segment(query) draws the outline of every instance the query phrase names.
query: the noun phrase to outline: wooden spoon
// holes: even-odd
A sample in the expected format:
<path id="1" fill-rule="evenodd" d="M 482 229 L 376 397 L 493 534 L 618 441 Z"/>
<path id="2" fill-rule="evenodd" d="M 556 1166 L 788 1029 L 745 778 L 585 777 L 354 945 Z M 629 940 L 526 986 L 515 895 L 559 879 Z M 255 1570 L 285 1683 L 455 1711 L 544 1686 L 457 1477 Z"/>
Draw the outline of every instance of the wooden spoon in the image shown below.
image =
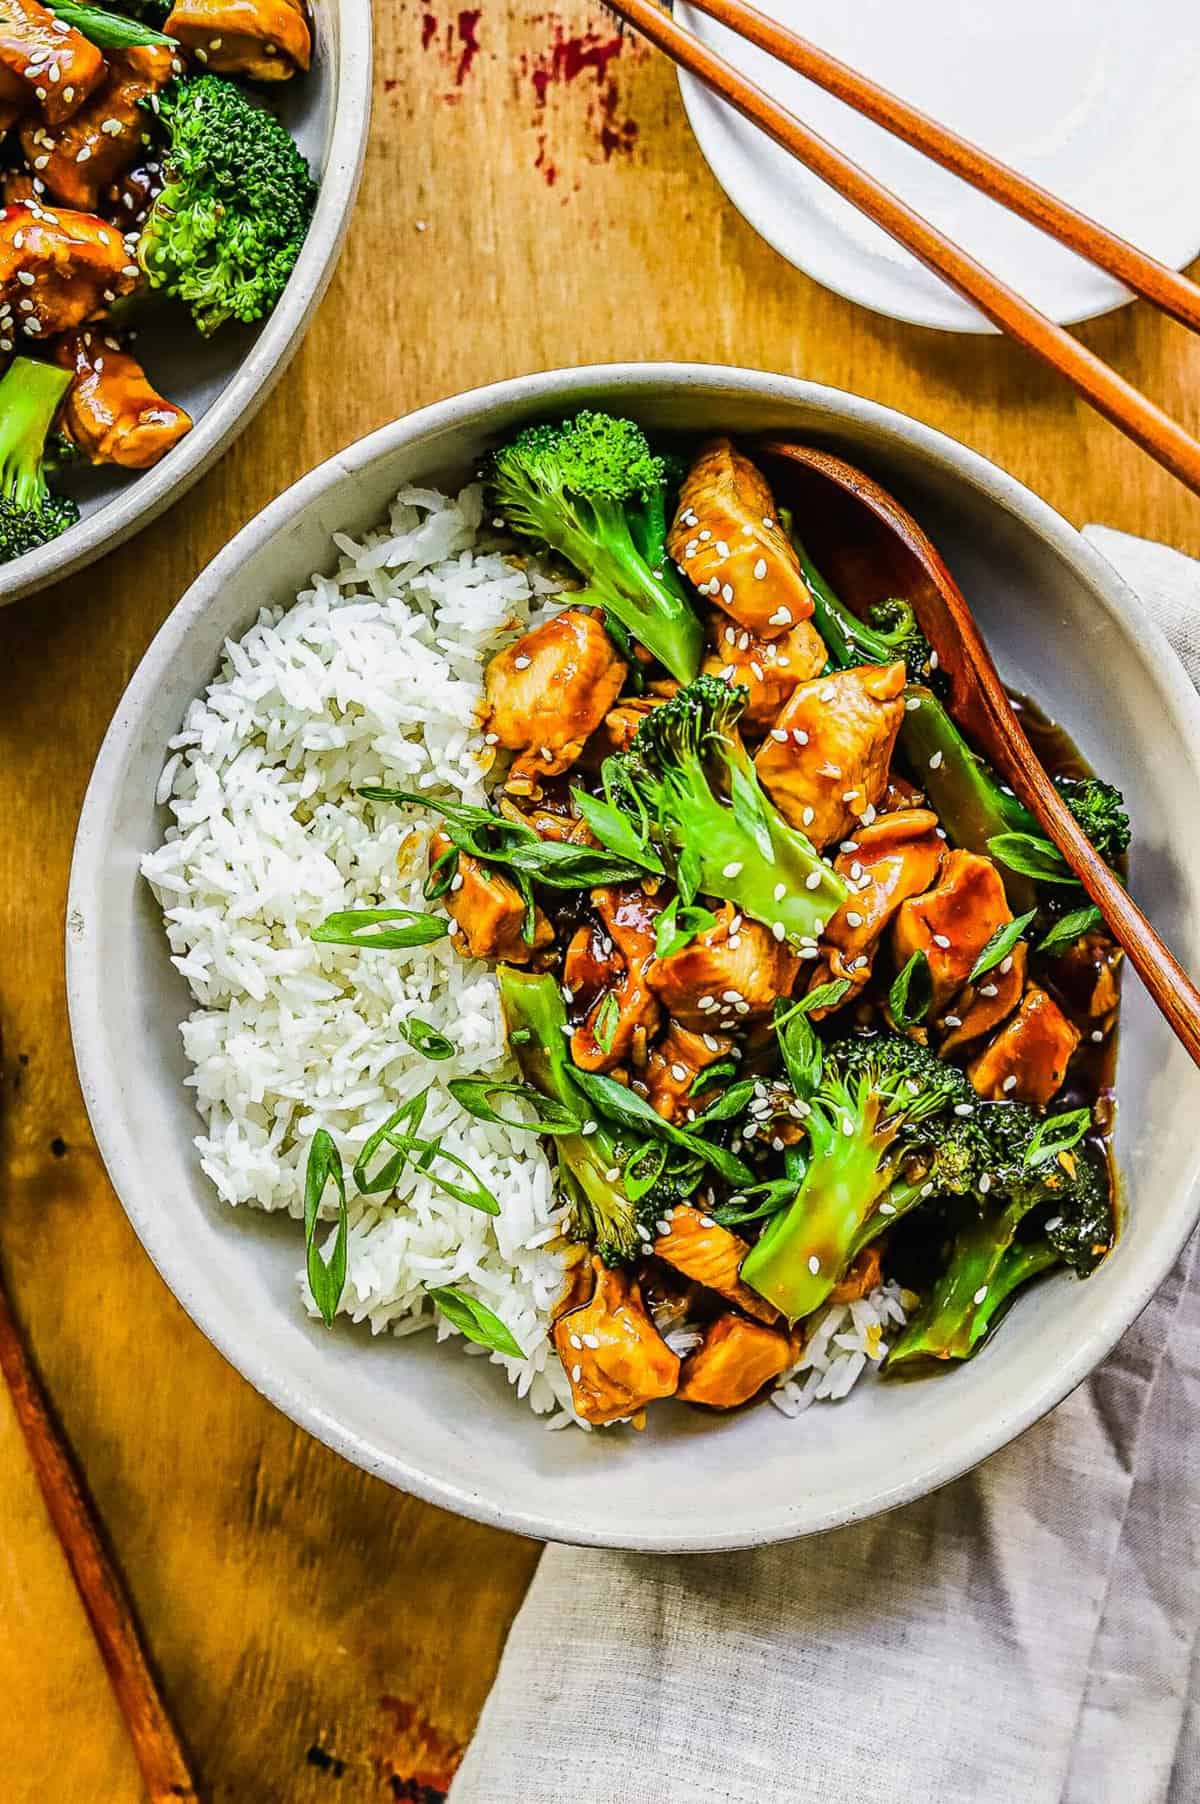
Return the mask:
<path id="1" fill-rule="evenodd" d="M 947 706 L 957 723 L 1027 806 L 1099 909 L 1166 1021 L 1196 1064 L 1200 1066 L 1200 992 L 1129 894 L 1089 842 L 1061 798 L 1026 736 L 963 594 L 924 531 L 898 501 L 863 472 L 833 454 L 772 437 L 758 447 L 781 506 L 791 507 L 803 525 L 801 536 L 820 570 L 842 596 L 853 595 L 858 612 L 890 596 L 908 599 L 949 683 Z"/>

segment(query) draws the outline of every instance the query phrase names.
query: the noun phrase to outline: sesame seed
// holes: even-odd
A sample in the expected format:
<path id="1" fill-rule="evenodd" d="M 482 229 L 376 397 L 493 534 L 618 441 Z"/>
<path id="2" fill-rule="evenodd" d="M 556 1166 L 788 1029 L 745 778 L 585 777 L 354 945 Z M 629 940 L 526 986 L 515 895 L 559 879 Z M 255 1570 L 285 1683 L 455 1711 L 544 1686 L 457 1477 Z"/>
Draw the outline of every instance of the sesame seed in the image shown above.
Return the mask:
<path id="1" fill-rule="evenodd" d="M 858 928 L 862 926 L 863 922 L 863 918 L 861 914 L 850 910 L 846 915 L 846 922 L 852 928 Z"/>
<path id="2" fill-rule="evenodd" d="M 722 1000 L 726 1002 L 735 1004 L 742 999 L 740 991 L 733 989 L 729 989 L 722 993 Z"/>
<path id="3" fill-rule="evenodd" d="M 961 1117 L 968 1117 L 973 1114 L 975 1105 L 968 1103 L 962 1103 L 955 1106 L 954 1111 L 955 1115 Z"/>
<path id="4" fill-rule="evenodd" d="M 951 941 L 949 937 L 943 934 L 935 934 L 932 937 L 933 944 L 942 949 L 948 949 L 951 945 Z"/>
<path id="5" fill-rule="evenodd" d="M 1101 1043 L 1105 1037 L 1102 1029 L 1096 1029 L 1091 1032 L 1090 1038 L 1093 1043 Z"/>
<path id="6" fill-rule="evenodd" d="M 852 802 L 860 793 L 856 788 L 843 792 L 842 801 L 848 803 Z"/>
<path id="7" fill-rule="evenodd" d="M 456 892 L 464 886 L 465 879 L 461 872 L 457 872 L 453 878 L 450 886 L 451 890 Z"/>
<path id="8" fill-rule="evenodd" d="M 826 703 L 831 701 L 835 698 L 836 692 L 835 686 L 831 683 L 825 685 L 819 693 L 819 700 Z"/>
<path id="9" fill-rule="evenodd" d="M 708 1050 L 715 1052 L 720 1052 L 720 1042 L 713 1036 L 705 1032 L 702 1036 L 703 1042 Z"/>
<path id="10" fill-rule="evenodd" d="M 710 530 L 705 529 L 699 532 L 698 538 L 702 542 L 707 542 L 711 540 L 712 534 Z"/>
<path id="11" fill-rule="evenodd" d="M 760 682 L 764 681 L 764 672 L 761 664 L 755 660 L 751 660 L 749 668 L 756 681 Z"/>
<path id="12" fill-rule="evenodd" d="M 782 943 L 786 936 L 786 931 L 785 924 L 781 921 L 777 921 L 772 924 L 771 930 L 775 940 Z"/>
<path id="13" fill-rule="evenodd" d="M 951 1015 L 947 1014 L 943 1019 L 944 1026 L 954 1029 L 958 1028 L 962 1026 L 962 1019 L 956 1015 Z"/>
<path id="14" fill-rule="evenodd" d="M 786 743 L 788 739 L 788 730 L 780 728 L 772 728 L 769 736 L 780 743 Z"/>
<path id="15" fill-rule="evenodd" d="M 809 736 L 807 732 L 798 728 L 792 728 L 792 736 L 795 743 L 802 746 L 808 744 L 809 740 Z"/>
<path id="16" fill-rule="evenodd" d="M 606 1181 L 613 1183 L 618 1182 L 620 1175 L 619 1167 L 610 1167 L 605 1174 Z"/>
<path id="17" fill-rule="evenodd" d="M 852 853 L 858 850 L 858 842 L 848 839 L 840 842 L 839 850 L 845 853 Z"/>
<path id="18" fill-rule="evenodd" d="M 219 35 L 209 40 L 209 50 L 220 50 L 223 40 Z"/>
<path id="19" fill-rule="evenodd" d="M 762 518 L 762 524 L 765 529 L 772 530 L 775 525 L 775 520 L 767 515 Z"/>
<path id="20" fill-rule="evenodd" d="M 773 893 L 774 900 L 779 901 L 783 900 L 786 894 L 786 884 L 781 882 L 775 886 Z"/>
<path id="21" fill-rule="evenodd" d="M 943 754 L 939 751 L 929 758 L 928 765 L 929 769 L 935 771 L 941 767 L 943 760 Z"/>
<path id="22" fill-rule="evenodd" d="M 75 161 L 78 163 L 83 163 L 89 160 L 92 153 L 89 146 L 83 145 L 76 154 Z"/>
<path id="23" fill-rule="evenodd" d="M 932 670 L 937 670 L 939 663 L 939 655 L 935 649 L 931 654 L 928 667 Z"/>
<path id="24" fill-rule="evenodd" d="M 818 1274 L 820 1270 L 820 1263 L 819 1258 L 815 1255 L 811 1255 L 808 1261 L 809 1271 L 814 1275 Z"/>
<path id="25" fill-rule="evenodd" d="M 759 558 L 753 566 L 753 575 L 754 579 L 760 581 L 765 579 L 768 568 L 766 558 Z"/>
<path id="26" fill-rule="evenodd" d="M 1010 954 L 1003 960 L 999 968 L 1001 973 L 1006 975 L 1012 970 L 1013 960 Z"/>
<path id="27" fill-rule="evenodd" d="M 585 1346 L 593 1350 L 599 1349 L 601 1343 L 598 1335 L 594 1333 L 589 1332 L 582 1337 Z"/>
<path id="28" fill-rule="evenodd" d="M 734 666 L 731 664 L 723 667 L 720 674 L 722 680 L 728 683 L 731 682 L 735 674 Z"/>
<path id="29" fill-rule="evenodd" d="M 18 281 L 23 285 L 31 287 L 35 285 L 35 277 L 33 273 L 25 270 L 17 271 L 18 275 Z"/>
<path id="30" fill-rule="evenodd" d="M 700 1010 L 708 1010 L 716 1007 L 716 999 L 710 995 L 700 996 L 697 1006 Z"/>
<path id="31" fill-rule="evenodd" d="M 802 824 L 806 826 L 811 825 L 815 818 L 815 810 L 810 806 L 806 806 L 802 811 Z"/>
<path id="32" fill-rule="evenodd" d="M 998 993 L 998 986 L 993 983 L 989 983 L 979 986 L 979 995 L 990 998 L 994 998 Z"/>
<path id="33" fill-rule="evenodd" d="M 988 1287 L 985 1285 L 979 1288 L 974 1294 L 974 1303 L 978 1305 L 982 1304 L 986 1299 L 988 1292 Z"/>
<path id="34" fill-rule="evenodd" d="M 579 1335 L 572 1332 L 569 1336 L 569 1343 L 573 1349 L 579 1350 L 582 1349 L 583 1343 Z"/>
<path id="35" fill-rule="evenodd" d="M 833 779 L 838 779 L 842 777 L 843 773 L 842 768 L 838 765 L 831 762 L 827 762 L 819 769 L 818 774 Z"/>
<path id="36" fill-rule="evenodd" d="M 496 745 L 499 741 L 499 735 L 493 732 L 489 732 L 484 737 L 485 744 L 492 746 Z"/>
<path id="37" fill-rule="evenodd" d="M 749 648 L 750 640 L 749 632 L 743 631 L 738 638 L 738 649 L 744 651 Z"/>
<path id="38" fill-rule="evenodd" d="M 879 1214 L 886 1216 L 890 1216 L 896 1213 L 896 1206 L 887 1202 L 882 1202 L 879 1207 Z"/>
<path id="39" fill-rule="evenodd" d="M 920 697 L 911 697 L 906 700 L 905 705 L 906 711 L 914 711 L 920 708 L 922 704 Z"/>
<path id="40" fill-rule="evenodd" d="M 572 1367 L 571 1375 L 573 1382 L 577 1383 L 581 1380 L 582 1372 L 582 1365 L 576 1362 Z M 202 56 L 202 52 L 197 53 Z"/>
<path id="41" fill-rule="evenodd" d="M 671 1074 L 675 1081 L 680 1082 L 686 1081 L 688 1074 L 687 1068 L 680 1064 L 676 1063 L 671 1066 Z"/>
<path id="42" fill-rule="evenodd" d="M 813 871 L 805 878 L 805 887 L 809 890 L 814 890 L 820 886 L 822 879 L 822 873 L 819 871 Z"/>
<path id="43" fill-rule="evenodd" d="M 979 1188 L 981 1193 L 985 1194 L 990 1191 L 992 1179 L 988 1173 L 983 1173 L 979 1180 Z"/>
<path id="44" fill-rule="evenodd" d="M 595 1133 L 597 1130 L 598 1125 L 595 1119 L 589 1119 L 583 1123 L 580 1130 L 581 1136 L 585 1137 Z"/>
<path id="45" fill-rule="evenodd" d="M 734 592 L 732 587 L 729 583 L 725 583 L 722 587 L 720 592 L 723 601 L 728 605 L 732 603 L 734 598 Z"/>
<path id="46" fill-rule="evenodd" d="M 714 547 L 719 557 L 727 560 L 730 556 L 730 550 L 728 544 L 723 540 L 717 540 Z"/>
<path id="47" fill-rule="evenodd" d="M 802 946 L 797 955 L 801 960 L 809 960 L 816 959 L 819 955 L 819 949 L 815 946 Z"/>
<path id="48" fill-rule="evenodd" d="M 514 658 L 514 667 L 518 669 L 525 669 L 530 667 L 532 661 L 530 657 L 521 655 Z"/>
<path id="49" fill-rule="evenodd" d="M 552 762 L 554 758 L 554 754 L 548 746 L 543 745 L 539 748 L 541 757 L 547 762 Z"/>
<path id="50" fill-rule="evenodd" d="M 1053 1233 L 1062 1227 L 1062 1216 L 1056 1216 L 1046 1221 L 1045 1226 L 1046 1230 Z"/>
<path id="51" fill-rule="evenodd" d="M 1009 1075 L 1003 1081 L 1001 1087 L 1004 1092 L 1008 1093 L 1015 1089 L 1017 1084 L 1017 1079 L 1015 1075 Z"/>
<path id="52" fill-rule="evenodd" d="M 724 866 L 722 874 L 725 878 L 732 879 L 740 875 L 744 867 L 741 862 L 733 861 Z"/>
<path id="53" fill-rule="evenodd" d="M 136 278 L 140 273 L 138 265 L 130 263 L 124 266 L 121 273 L 125 276 L 131 278 Z"/>

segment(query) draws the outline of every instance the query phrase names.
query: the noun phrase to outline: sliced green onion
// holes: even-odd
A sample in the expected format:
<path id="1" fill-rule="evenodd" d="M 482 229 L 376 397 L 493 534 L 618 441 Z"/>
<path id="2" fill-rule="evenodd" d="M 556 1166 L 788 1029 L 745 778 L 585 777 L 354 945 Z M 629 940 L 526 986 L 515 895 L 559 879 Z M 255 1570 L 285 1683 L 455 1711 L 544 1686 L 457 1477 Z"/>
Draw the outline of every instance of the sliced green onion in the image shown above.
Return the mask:
<path id="1" fill-rule="evenodd" d="M 520 1131 L 557 1135 L 577 1133 L 582 1124 L 580 1117 L 560 1102 L 547 1096 L 532 1086 L 517 1082 L 501 1082 L 463 1078 L 452 1080 L 446 1088 L 463 1109 L 478 1119 Z M 500 1095 L 515 1096 L 534 1111 L 536 1118 L 533 1122 L 523 1121 L 499 1112 L 488 1099 Z"/>
<path id="2" fill-rule="evenodd" d="M 598 799 L 577 788 L 570 791 L 576 809 L 595 837 L 608 849 L 655 874 L 661 874 L 664 868 L 661 858 L 649 843 L 648 834 L 640 832 L 628 815 L 608 801 Z"/>
<path id="3" fill-rule="evenodd" d="M 1036 907 L 1024 914 L 998 927 L 988 939 L 978 956 L 968 976 L 968 982 L 973 983 L 997 966 L 1005 959 L 1021 939 L 1025 931 L 1038 912 Z"/>
<path id="4" fill-rule="evenodd" d="M 71 26 L 101 49 L 114 50 L 152 46 L 176 47 L 178 41 L 132 18 L 98 7 L 79 3 L 75 0 L 55 0 L 50 9 L 63 23 Z"/>
<path id="5" fill-rule="evenodd" d="M 595 1043 L 606 1056 L 611 1050 L 615 1037 L 620 1018 L 620 1008 L 616 995 L 610 991 L 605 996 L 597 1012 L 592 1030 Z"/>
<path id="6" fill-rule="evenodd" d="M 661 1178 L 669 1155 L 667 1146 L 660 1142 L 647 1141 L 629 1156 L 621 1176 L 626 1195 L 631 1202 L 638 1202 L 651 1191 Z"/>
<path id="7" fill-rule="evenodd" d="M 525 1358 L 523 1351 L 504 1322 L 480 1301 L 456 1286 L 426 1286 L 426 1293 L 441 1313 L 467 1338 L 474 1342 L 511 1357 Z"/>
<path id="8" fill-rule="evenodd" d="M 919 949 L 913 953 L 892 983 L 889 993 L 889 1008 L 897 1028 L 903 1031 L 919 1024 L 927 1014 L 932 1002 L 932 979 L 927 958 Z"/>
<path id="9" fill-rule="evenodd" d="M 408 1021 L 400 1024 L 399 1030 L 403 1038 L 416 1050 L 431 1060 L 442 1061 L 453 1057 L 457 1049 L 452 1041 L 426 1021 L 418 1017 L 410 1017 Z"/>
<path id="10" fill-rule="evenodd" d="M 1093 904 L 1068 913 L 1057 920 L 1046 935 L 1039 943 L 1036 950 L 1042 953 L 1057 952 L 1072 945 L 1081 937 L 1102 924 L 1103 917 L 1099 908 Z"/>
<path id="11" fill-rule="evenodd" d="M 379 1194 L 393 1190 L 407 1162 L 407 1152 L 403 1151 L 390 1159 L 371 1177 L 367 1172 L 379 1148 L 395 1134 L 414 1134 L 419 1130 L 426 1108 L 431 1086 L 427 1086 L 424 1090 L 401 1106 L 374 1131 L 362 1148 L 353 1166 L 353 1177 L 358 1191 L 365 1195 Z"/>
<path id="12" fill-rule="evenodd" d="M 1091 1125 L 1091 1111 L 1087 1108 L 1079 1108 L 1046 1118 L 1038 1127 L 1025 1153 L 1024 1164 L 1029 1167 L 1044 1163 L 1071 1149 L 1084 1137 Z"/>
<path id="13" fill-rule="evenodd" d="M 325 1129 L 318 1129 L 310 1145 L 305 1174 L 304 1208 L 306 1267 L 309 1289 L 325 1325 L 331 1328 L 345 1285 L 348 1262 L 348 1220 L 346 1190 L 341 1158 L 335 1142 Z M 338 1198 L 338 1221 L 334 1247 L 327 1262 L 315 1244 L 321 1201 L 330 1179 L 334 1184 Z"/>
<path id="14" fill-rule="evenodd" d="M 655 926 L 655 952 L 658 959 L 667 959 L 682 950 L 698 936 L 717 926 L 717 916 L 703 906 L 683 904 L 680 896 L 676 895 L 658 917 Z"/>
<path id="15" fill-rule="evenodd" d="M 432 943 L 448 935 L 451 925 L 447 918 L 405 908 L 378 908 L 335 912 L 327 917 L 310 933 L 312 941 L 376 950 L 406 949 Z M 390 921 L 401 923 L 393 928 L 382 925 Z"/>
<path id="16" fill-rule="evenodd" d="M 1052 842 L 1042 837 L 1020 832 L 1008 832 L 990 837 L 985 844 L 992 857 L 1012 871 L 1036 881 L 1079 887 L 1078 879 L 1071 873 L 1062 856 Z"/>

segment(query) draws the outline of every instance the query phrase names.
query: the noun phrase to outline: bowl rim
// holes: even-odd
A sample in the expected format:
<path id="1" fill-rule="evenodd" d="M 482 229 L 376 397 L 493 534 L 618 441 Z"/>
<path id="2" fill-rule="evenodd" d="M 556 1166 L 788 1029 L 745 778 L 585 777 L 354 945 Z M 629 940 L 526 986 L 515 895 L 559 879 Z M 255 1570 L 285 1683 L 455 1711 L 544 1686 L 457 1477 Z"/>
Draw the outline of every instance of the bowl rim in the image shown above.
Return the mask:
<path id="1" fill-rule="evenodd" d="M 336 10 L 331 67 L 334 95 L 316 207 L 298 260 L 280 300 L 247 353 L 207 412 L 169 455 L 60 538 L 0 568 L 0 606 L 8 605 L 76 573 L 123 543 L 160 516 L 208 472 L 258 412 L 299 347 L 334 272 L 351 219 L 366 154 L 371 116 L 373 41 L 372 9 L 356 0 L 330 0 Z"/>
<path id="2" fill-rule="evenodd" d="M 543 1540 L 648 1552 L 714 1552 L 769 1544 L 848 1525 L 925 1496 L 975 1467 L 1061 1403 L 1108 1354 L 1164 1281 L 1200 1217 L 1200 1177 L 1179 1200 L 1176 1230 L 1165 1237 L 1169 1255 L 1151 1264 L 1141 1282 L 1117 1293 L 1067 1359 L 1027 1393 L 1020 1405 L 964 1432 L 959 1445 L 853 1507 L 780 1505 L 774 1516 L 742 1532 L 733 1524 L 716 1533 L 669 1527 L 616 1540 L 601 1527 L 559 1520 L 553 1512 L 512 1507 L 424 1472 L 420 1465 L 355 1433 L 294 1387 L 252 1336 L 224 1331 L 175 1259 L 176 1242 L 110 1092 L 98 962 L 76 942 L 75 923 L 94 920 L 110 844 L 109 813 L 144 707 L 215 595 L 247 556 L 278 536 L 312 503 L 380 457 L 455 426 L 483 420 L 491 410 L 533 398 L 553 409 L 603 388 L 635 405 L 639 393 L 661 393 L 664 387 L 703 388 L 714 397 L 773 400 L 824 410 L 834 418 L 886 433 L 893 444 L 948 467 L 1036 532 L 1126 627 L 1136 627 L 1149 668 L 1171 700 L 1170 722 L 1200 768 L 1200 699 L 1169 643 L 1113 567 L 1063 517 L 1010 475 L 959 441 L 885 405 L 807 380 L 734 366 L 662 361 L 574 366 L 508 379 L 445 398 L 379 428 L 313 468 L 247 523 L 197 577 L 159 629 L 126 687 L 98 753 L 79 818 L 68 889 L 66 920 L 67 1000 L 74 1052 L 88 1116 L 111 1183 L 150 1259 L 183 1309 L 236 1370 L 293 1421 L 353 1463 L 427 1502 L 491 1526 Z"/>

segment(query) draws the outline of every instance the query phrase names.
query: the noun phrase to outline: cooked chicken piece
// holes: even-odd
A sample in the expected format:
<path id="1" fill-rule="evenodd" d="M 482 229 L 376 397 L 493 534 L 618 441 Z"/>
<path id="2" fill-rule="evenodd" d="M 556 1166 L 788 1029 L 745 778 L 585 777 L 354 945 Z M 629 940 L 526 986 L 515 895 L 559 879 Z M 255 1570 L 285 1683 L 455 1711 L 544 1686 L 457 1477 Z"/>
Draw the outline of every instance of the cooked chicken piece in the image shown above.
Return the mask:
<path id="1" fill-rule="evenodd" d="M 893 770 L 889 772 L 887 784 L 877 806 L 878 815 L 916 808 L 923 808 L 927 805 L 925 794 L 902 775 Z"/>
<path id="2" fill-rule="evenodd" d="M 687 1107 L 695 1105 L 693 1090 L 696 1080 L 705 1069 L 728 1056 L 734 1044 L 731 1038 L 709 1032 L 697 1033 L 671 1020 L 662 1039 L 651 1051 L 645 1073 L 645 1084 L 648 1101 L 665 1120 L 674 1121 L 683 1116 Z"/>
<path id="3" fill-rule="evenodd" d="M 654 959 L 647 972 L 648 982 L 670 1013 L 683 1025 L 703 1033 L 745 1028 L 749 1020 L 769 1014 L 776 999 L 790 995 L 800 963 L 784 943 L 777 942 L 765 926 L 741 916 L 730 903 L 723 903 L 715 926 L 698 935 L 687 946 L 665 959 Z"/>
<path id="4" fill-rule="evenodd" d="M 715 1297 L 703 1293 L 700 1287 L 662 1260 L 648 1256 L 639 1262 L 636 1273 L 644 1304 L 656 1327 L 669 1346 L 682 1357 L 700 1341 L 702 1331 L 696 1318 L 706 1319 L 712 1314 Z M 687 1344 L 672 1344 L 672 1337 L 681 1329 L 688 1332 Z"/>
<path id="5" fill-rule="evenodd" d="M 522 937 L 526 906 L 517 887 L 503 874 L 466 853 L 459 852 L 453 885 L 443 899 L 447 909 L 460 928 L 459 950 L 464 942 L 471 957 L 497 959 L 515 964 L 526 963 L 534 952 L 548 946 L 553 940 L 553 928 L 541 910 L 537 910 L 532 944 Z M 429 861 L 431 870 L 445 853 L 452 849 L 452 843 L 445 833 L 438 831 L 430 838 Z"/>
<path id="6" fill-rule="evenodd" d="M 56 209 L 49 215 L 29 205 L 13 204 L 0 211 L 0 307 L 7 303 L 23 337 L 39 341 L 73 328 L 104 313 L 112 301 L 130 292 L 137 285 L 140 272 L 131 264 L 119 230 L 92 214 Z"/>
<path id="7" fill-rule="evenodd" d="M 1054 988 L 1062 994 L 1074 1019 L 1096 1021 L 1110 1015 L 1118 1006 L 1120 973 L 1124 953 L 1102 932 L 1089 932 L 1056 956 L 1053 967 Z"/>
<path id="8" fill-rule="evenodd" d="M 1050 996 L 1035 984 L 1028 986 L 1020 1008 L 967 1070 L 976 1091 L 986 1099 L 1021 1101 L 1044 1107 L 1059 1089 L 1065 1077 L 1068 1063 L 1081 1037 Z"/>
<path id="9" fill-rule="evenodd" d="M 766 640 L 718 613 L 709 624 L 714 648 L 706 654 L 702 670 L 748 690 L 749 699 L 741 725 L 751 733 L 771 728 L 781 708 L 798 684 L 820 674 L 827 662 L 826 648 L 810 621 L 802 621 L 775 640 Z"/>
<path id="10" fill-rule="evenodd" d="M 569 607 L 526 634 L 491 660 L 485 674 L 486 713 L 483 724 L 503 746 L 521 753 L 513 763 L 507 786 L 514 794 L 538 795 L 542 779 L 566 771 L 578 758 L 588 737 L 596 730 L 615 701 L 625 680 L 626 666 L 618 656 L 598 614 Z"/>
<path id="11" fill-rule="evenodd" d="M 117 350 L 98 332 L 85 328 L 61 337 L 53 347 L 53 360 L 77 374 L 68 392 L 59 421 L 66 436 L 95 464 L 111 463 L 128 469 L 149 469 L 192 428 L 189 415 L 155 391 L 139 362 L 125 351 Z"/>
<path id="12" fill-rule="evenodd" d="M 309 68 L 311 57 L 311 35 L 301 0 L 177 0 L 163 27 L 166 34 L 175 38 L 212 74 L 241 74 L 258 81 L 280 81 Z"/>
<path id="13" fill-rule="evenodd" d="M 36 104 L 28 85 L 0 63 L 0 137 L 5 135 L 27 109 Z M 16 198 L 7 194 L 7 185 L 16 172 L 7 172 L 5 177 L 6 199 Z M 33 193 L 31 178 L 27 178 L 30 193 Z"/>
<path id="14" fill-rule="evenodd" d="M 27 121 L 19 132 L 22 148 L 31 165 L 35 163 L 45 188 L 55 200 L 85 211 L 95 211 L 102 191 L 134 162 L 149 141 L 148 116 L 140 101 L 159 91 L 172 79 L 174 55 L 168 46 L 151 46 L 110 53 L 107 78 L 67 122 L 49 134 L 38 121 Z"/>
<path id="15" fill-rule="evenodd" d="M 802 577 L 798 556 L 777 520 L 774 498 L 762 473 L 724 437 L 703 447 L 685 478 L 667 543 L 669 552 L 689 580 L 747 628 L 766 639 L 777 638 L 813 612 L 812 598 Z"/>
<path id="16" fill-rule="evenodd" d="M 872 1244 L 864 1248 L 852 1261 L 841 1280 L 830 1293 L 827 1300 L 830 1305 L 847 1304 L 867 1296 L 880 1285 L 882 1274 L 882 1261 L 878 1245 Z"/>
<path id="17" fill-rule="evenodd" d="M 509 819 L 532 828 L 542 840 L 595 846 L 599 844 L 584 821 L 570 812 L 561 812 L 549 806 L 533 807 L 523 810 L 507 799 L 503 799 L 500 806 L 501 813 Z"/>
<path id="18" fill-rule="evenodd" d="M 100 50 L 78 31 L 67 26 L 37 0 L 6 0 L 0 8 L 0 66 L 24 84 L 30 106 L 37 105 L 46 123 L 53 126 L 69 118 L 104 79 L 106 66 Z"/>
<path id="19" fill-rule="evenodd" d="M 810 989 L 836 979 L 845 979 L 853 986 L 838 1008 L 864 987 L 871 975 L 874 954 L 887 925 L 907 898 L 923 894 L 936 880 L 946 848 L 937 833 L 937 816 L 927 809 L 911 808 L 880 815 L 871 825 L 856 827 L 850 850 L 839 852 L 833 868 L 846 879 L 852 893 L 830 919 L 821 942 L 822 957 L 814 963 Z M 814 1019 L 821 1019 L 829 1010 L 813 1010 Z"/>
<path id="20" fill-rule="evenodd" d="M 938 1025 L 950 1029 L 938 1048 L 943 1056 L 948 1056 L 993 1030 L 1017 1008 L 1024 991 L 1027 971 L 1027 946 L 1022 940 L 1014 946 L 1010 955 L 975 983 L 966 985 L 953 999 Z"/>
<path id="21" fill-rule="evenodd" d="M 588 750 L 595 753 L 597 764 L 610 753 L 627 750 L 646 716 L 676 693 L 680 686 L 673 678 L 648 683 L 645 693 L 640 696 L 627 698 L 607 713 L 596 736 Z"/>
<path id="22" fill-rule="evenodd" d="M 770 1323 L 780 1319 L 776 1308 L 743 1283 L 739 1276 L 740 1267 L 749 1250 L 748 1243 L 689 1204 L 680 1204 L 667 1211 L 669 1230 L 654 1241 L 652 1251 L 701 1286 L 715 1292 L 757 1320 Z"/>
<path id="23" fill-rule="evenodd" d="M 681 1362 L 663 1340 L 645 1308 L 637 1282 L 625 1271 L 608 1269 L 598 1257 L 591 1261 L 595 1280 L 591 1300 L 558 1316 L 552 1331 L 556 1350 L 569 1379 L 575 1408 L 584 1420 L 597 1426 L 635 1415 L 650 1401 L 675 1394 Z"/>
<path id="24" fill-rule="evenodd" d="M 563 982 L 584 1015 L 571 1040 L 572 1056 L 581 1069 L 607 1071 L 632 1060 L 636 1068 L 645 1065 L 650 1040 L 661 1021 L 661 1007 L 647 985 L 647 969 L 654 956 L 655 922 L 662 905 L 645 895 L 638 884 L 593 889 L 590 897 L 600 924 L 580 928 L 570 943 L 564 964 Z"/>
<path id="25" fill-rule="evenodd" d="M 702 1343 L 683 1361 L 677 1393 L 681 1400 L 714 1408 L 731 1409 L 745 1403 L 796 1361 L 800 1343 L 784 1329 L 766 1327 L 732 1314 L 722 1315 L 706 1329 Z"/>
<path id="26" fill-rule="evenodd" d="M 151 207 L 164 187 L 164 176 L 161 162 L 152 158 L 124 170 L 120 177 L 105 189 L 102 202 L 103 210 L 126 232 L 143 225 Z"/>
<path id="27" fill-rule="evenodd" d="M 858 822 L 871 822 L 887 782 L 889 764 L 904 709 L 905 666 L 898 662 L 890 666 L 862 666 L 810 680 L 795 689 L 756 756 L 756 768 L 764 786 L 788 821 L 805 832 L 818 849 L 847 837 Z"/>
<path id="28" fill-rule="evenodd" d="M 947 853 L 936 887 L 903 903 L 895 922 L 894 947 L 897 963 L 901 968 L 917 950 L 925 954 L 932 982 L 931 1020 L 940 1017 L 966 982 L 977 958 L 995 931 L 1013 918 L 999 873 L 990 859 L 961 849 Z"/>

